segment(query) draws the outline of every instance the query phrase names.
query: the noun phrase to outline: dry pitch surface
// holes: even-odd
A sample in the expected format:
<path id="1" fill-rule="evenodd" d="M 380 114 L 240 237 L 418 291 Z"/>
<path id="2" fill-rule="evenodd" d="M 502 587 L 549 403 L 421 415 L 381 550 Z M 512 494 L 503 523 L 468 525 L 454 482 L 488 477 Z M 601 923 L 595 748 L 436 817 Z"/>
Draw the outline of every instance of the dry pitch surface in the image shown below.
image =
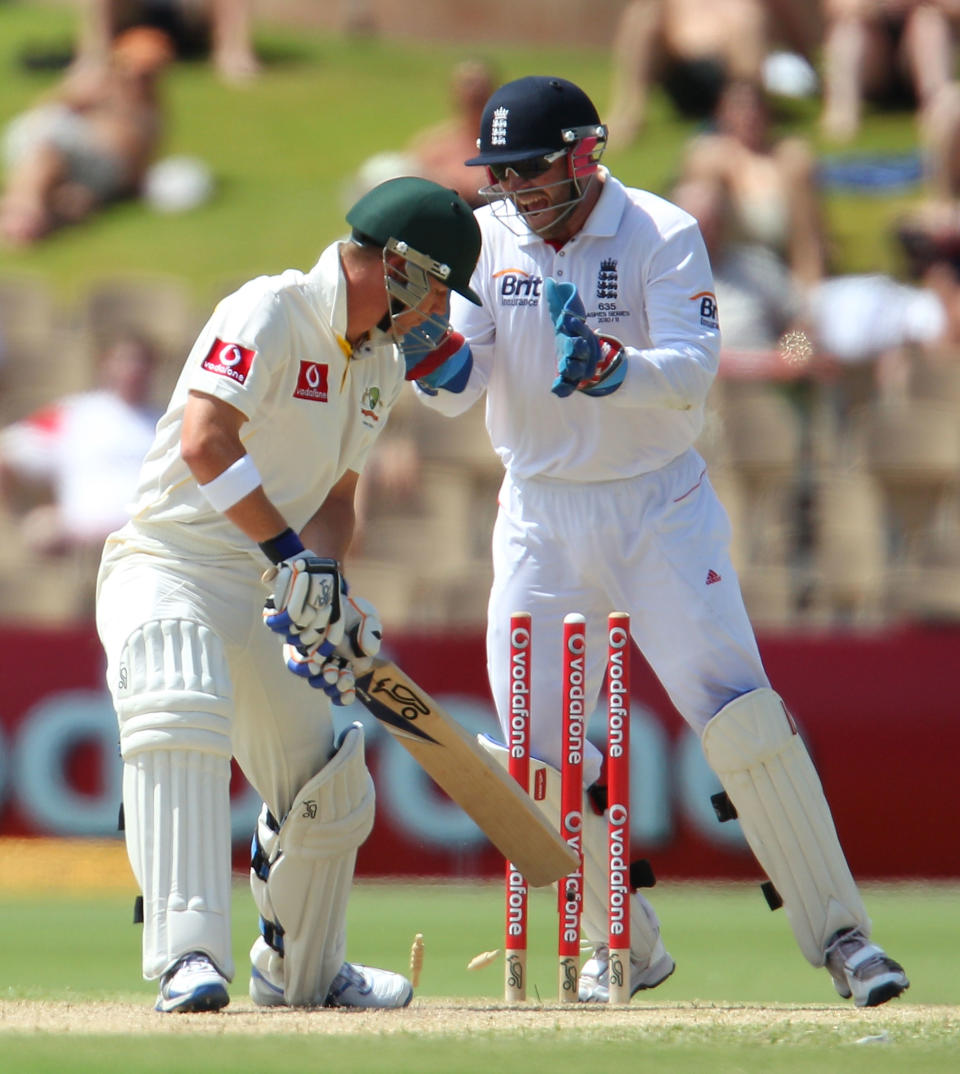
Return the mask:
<path id="1" fill-rule="evenodd" d="M 0 1001 L 0 1031 L 13 1033 L 242 1035 L 246 1034 L 323 1035 L 402 1034 L 469 1035 L 508 1029 L 521 1033 L 601 1030 L 606 1037 L 639 1035 L 656 1039 L 680 1034 L 693 1040 L 720 1032 L 743 1038 L 770 1039 L 771 1035 L 841 1037 L 846 1040 L 905 1039 L 926 1035 L 960 1037 L 960 1008 L 897 1004 L 869 1011 L 830 1006 L 676 1004 L 656 1006 L 635 1004 L 629 1007 L 578 1006 L 571 1009 L 555 1004 L 506 1005 L 492 1001 L 416 999 L 407 1010 L 387 1012 L 335 1010 L 298 1011 L 257 1009 L 249 1002 L 234 1002 L 223 1013 L 199 1015 L 159 1015 L 146 1005 L 127 1003 L 83 1003 L 36 1001 Z"/>

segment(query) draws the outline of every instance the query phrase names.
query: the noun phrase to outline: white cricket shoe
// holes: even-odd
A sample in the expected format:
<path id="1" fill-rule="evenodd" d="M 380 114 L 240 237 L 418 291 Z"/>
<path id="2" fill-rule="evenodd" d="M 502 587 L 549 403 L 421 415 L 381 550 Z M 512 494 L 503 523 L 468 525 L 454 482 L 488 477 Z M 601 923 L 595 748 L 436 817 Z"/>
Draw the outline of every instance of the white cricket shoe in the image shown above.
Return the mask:
<path id="1" fill-rule="evenodd" d="M 579 980 L 579 1001 L 586 1003 L 605 1003 L 609 1001 L 609 949 L 607 945 L 597 945 L 593 955 L 582 967 Z M 675 962 L 665 950 L 659 938 L 649 960 L 640 963 L 631 956 L 631 997 L 641 990 L 655 988 L 674 972 Z"/>
<path id="2" fill-rule="evenodd" d="M 325 1002 L 326 1007 L 349 1007 L 390 1009 L 407 1007 L 413 996 L 413 987 L 410 981 L 400 974 L 382 969 L 345 962 L 334 979 Z"/>
<path id="3" fill-rule="evenodd" d="M 909 987 L 909 982 L 902 966 L 891 958 L 878 946 L 869 942 L 859 929 L 850 929 L 836 935 L 826 949 L 826 965 L 834 980 L 835 988 L 842 998 L 853 998 L 857 1007 L 874 1007 L 897 997 Z"/>
<path id="4" fill-rule="evenodd" d="M 217 1011 L 229 1004 L 228 982 L 218 971 L 210 958 L 201 952 L 190 952 L 178 960 L 161 978 L 160 993 L 154 1009 L 163 1012 L 191 1013 Z"/>
<path id="5" fill-rule="evenodd" d="M 413 987 L 409 980 L 399 974 L 376 968 L 345 962 L 334 979 L 323 1005 L 327 1007 L 339 1007 L 385 1009 L 406 1008 L 413 996 Z M 251 970 L 249 993 L 254 1003 L 260 1006 L 285 1006 L 282 984 L 271 980 L 268 973 L 254 965 Z"/>

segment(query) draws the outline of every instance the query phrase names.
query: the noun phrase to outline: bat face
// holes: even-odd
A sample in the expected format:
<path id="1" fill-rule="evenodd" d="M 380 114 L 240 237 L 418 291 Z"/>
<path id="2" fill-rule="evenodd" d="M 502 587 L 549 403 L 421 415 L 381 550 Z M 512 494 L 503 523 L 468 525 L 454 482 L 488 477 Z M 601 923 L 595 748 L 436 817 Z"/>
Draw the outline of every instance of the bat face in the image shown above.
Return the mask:
<path id="1" fill-rule="evenodd" d="M 576 856 L 546 820 L 518 783 L 489 756 L 457 721 L 391 662 L 377 658 L 372 671 L 356 680 L 356 697 L 380 723 L 386 727 L 437 784 L 472 819 L 496 847 L 536 886 L 546 885 L 570 873 L 576 864 Z"/>

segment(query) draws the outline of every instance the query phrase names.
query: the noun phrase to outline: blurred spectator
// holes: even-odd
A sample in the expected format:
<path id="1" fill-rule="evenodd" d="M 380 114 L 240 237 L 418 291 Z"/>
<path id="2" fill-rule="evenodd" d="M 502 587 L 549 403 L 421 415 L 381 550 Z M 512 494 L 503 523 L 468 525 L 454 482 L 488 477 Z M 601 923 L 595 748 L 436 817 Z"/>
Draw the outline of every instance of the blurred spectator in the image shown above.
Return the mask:
<path id="1" fill-rule="evenodd" d="M 916 108 L 920 122 L 940 91 L 950 82 L 954 70 L 956 21 L 960 8 L 955 0 L 822 0 L 825 22 L 823 45 L 823 107 L 821 122 L 824 135 L 840 143 L 852 140 L 859 131 L 865 101 L 887 108 L 905 107 Z"/>
<path id="2" fill-rule="evenodd" d="M 159 75 L 173 56 L 169 38 L 160 31 L 143 27 L 127 31 L 113 43 L 108 66 L 96 69 L 78 69 L 69 74 L 53 96 L 11 121 L 4 135 L 6 184 L 0 205 L 0 235 L 11 245 L 29 245 L 63 224 L 77 222 L 103 204 L 137 194 L 162 136 L 163 116 L 159 95 Z"/>
<path id="3" fill-rule="evenodd" d="M 485 104 L 500 81 L 494 69 L 483 60 L 471 59 L 456 65 L 451 78 L 451 99 L 453 114 L 451 118 L 416 135 L 407 148 L 417 174 L 456 190 L 474 208 L 486 202 L 478 193 L 478 189 L 487 182 L 484 170 L 465 166 L 463 161 L 475 155 L 482 114 Z"/>
<path id="4" fill-rule="evenodd" d="M 683 116 L 706 117 L 713 112 L 724 84 L 731 79 L 747 79 L 762 83 L 767 74 L 780 90 L 791 95 L 811 94 L 817 81 L 806 57 L 811 53 L 818 13 L 808 0 L 630 0 L 624 6 L 614 34 L 609 144 L 616 149 L 631 145 L 645 124 L 650 86 L 660 84 Z M 792 51 L 774 54 L 770 45 L 778 40 Z"/>
<path id="5" fill-rule="evenodd" d="M 99 364 L 99 388 L 63 398 L 0 431 L 0 492 L 9 511 L 20 519 L 25 543 L 31 551 L 49 556 L 100 550 L 106 535 L 129 519 L 128 504 L 133 499 L 143 459 L 151 445 L 160 411 L 151 402 L 156 359 L 152 345 L 137 335 L 122 335 L 104 353 Z"/>
<path id="6" fill-rule="evenodd" d="M 895 234 L 905 256 L 907 281 L 881 275 L 841 277 L 826 281 L 810 295 L 810 323 L 820 346 L 848 366 L 860 364 L 869 368 L 871 391 L 886 397 L 907 395 L 911 380 L 919 365 L 960 364 L 960 228 L 935 234 L 903 228 Z"/>
<path id="7" fill-rule="evenodd" d="M 792 327 L 802 310 L 801 298 L 785 265 L 770 249 L 760 244 L 731 241 L 732 217 L 727 191 L 720 185 L 695 179 L 682 182 L 671 191 L 670 199 L 697 219 L 711 261 L 720 319 L 724 352 L 769 352 L 775 349 L 784 333 Z"/>
<path id="8" fill-rule="evenodd" d="M 809 293 L 809 322 L 818 348 L 843 364 L 872 362 L 894 349 L 910 344 L 930 345 L 941 339 L 947 327 L 946 311 L 939 293 L 926 285 L 909 284 L 883 274 L 853 274 L 825 279 Z"/>
<path id="9" fill-rule="evenodd" d="M 118 35 L 135 26 L 148 26 L 161 30 L 171 38 L 177 58 L 190 59 L 209 55 L 216 69 L 224 80 L 235 83 L 247 81 L 257 74 L 260 66 L 254 51 L 251 38 L 250 0 L 81 0 L 84 6 L 78 54 L 79 65 L 100 64 L 109 56 L 112 42 Z"/>
<path id="10" fill-rule="evenodd" d="M 456 190 L 466 202 L 475 208 L 485 203 L 477 191 L 488 182 L 483 169 L 465 166 L 462 162 L 475 154 L 483 107 L 498 82 L 492 67 L 482 60 L 472 59 L 458 64 L 453 71 L 450 84 L 454 114 L 448 119 L 417 133 L 403 150 L 385 150 L 368 157 L 344 186 L 341 202 L 348 207 L 374 187 L 392 178 L 411 175 L 427 178 Z"/>
<path id="11" fill-rule="evenodd" d="M 764 246 L 776 253 L 786 264 L 797 287 L 809 287 L 824 275 L 826 267 L 827 239 L 814 155 L 804 138 L 792 136 L 779 139 L 772 137 L 769 108 L 763 88 L 755 81 L 737 79 L 728 83 L 718 98 L 712 130 L 693 139 L 687 150 L 681 178 L 714 184 L 724 190 L 731 219 L 729 227 L 731 240 Z"/>

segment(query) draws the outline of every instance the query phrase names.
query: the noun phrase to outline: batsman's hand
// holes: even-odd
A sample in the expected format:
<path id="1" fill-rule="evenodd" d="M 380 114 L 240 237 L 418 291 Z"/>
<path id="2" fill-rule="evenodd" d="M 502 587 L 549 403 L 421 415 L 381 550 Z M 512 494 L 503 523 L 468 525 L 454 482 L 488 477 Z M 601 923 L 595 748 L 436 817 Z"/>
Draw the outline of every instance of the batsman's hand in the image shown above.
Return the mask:
<path id="1" fill-rule="evenodd" d="M 284 646 L 284 658 L 288 668 L 295 674 L 307 679 L 311 686 L 324 690 L 334 705 L 347 706 L 355 700 L 355 679 L 369 671 L 381 646 L 382 625 L 375 608 L 364 598 L 343 597 L 345 633 L 342 641 L 332 652 L 322 653 L 319 646 L 311 648 L 289 644 Z"/>
<path id="2" fill-rule="evenodd" d="M 618 340 L 596 334 L 586 323 L 586 311 L 575 285 L 569 282 L 559 282 L 550 276 L 544 279 L 544 294 L 555 336 L 558 374 L 551 387 L 551 391 L 560 398 L 567 397 L 577 389 L 589 395 L 607 395 L 620 386 L 626 373 L 626 366 L 623 362 L 622 345 Z"/>
<path id="3" fill-rule="evenodd" d="M 274 589 L 263 609 L 263 621 L 274 632 L 284 635 L 289 644 L 319 650 L 325 654 L 332 652 L 343 639 L 345 629 L 342 594 L 344 586 L 340 565 L 335 559 L 320 557 L 304 550 L 265 571 L 261 579 Z"/>

